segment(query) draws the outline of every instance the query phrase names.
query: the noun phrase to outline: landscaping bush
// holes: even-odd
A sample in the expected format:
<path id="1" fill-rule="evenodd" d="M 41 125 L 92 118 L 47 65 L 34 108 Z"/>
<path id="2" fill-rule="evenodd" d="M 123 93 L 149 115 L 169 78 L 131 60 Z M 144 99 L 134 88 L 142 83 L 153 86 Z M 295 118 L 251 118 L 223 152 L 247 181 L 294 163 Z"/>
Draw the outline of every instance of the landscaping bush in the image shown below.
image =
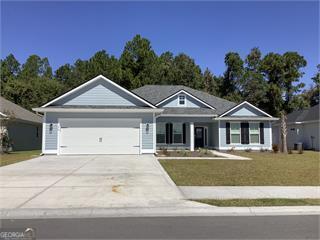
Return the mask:
<path id="1" fill-rule="evenodd" d="M 277 144 L 273 144 L 272 147 L 272 149 L 274 153 L 278 153 L 279 152 L 279 148 Z"/>

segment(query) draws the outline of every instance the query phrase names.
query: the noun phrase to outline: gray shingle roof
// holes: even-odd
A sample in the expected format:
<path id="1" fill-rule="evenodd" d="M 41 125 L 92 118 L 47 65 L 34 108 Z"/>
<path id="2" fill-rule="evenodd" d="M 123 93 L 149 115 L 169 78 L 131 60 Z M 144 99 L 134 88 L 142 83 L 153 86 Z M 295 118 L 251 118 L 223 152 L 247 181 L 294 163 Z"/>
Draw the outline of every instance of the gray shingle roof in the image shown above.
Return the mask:
<path id="1" fill-rule="evenodd" d="M 288 123 L 299 122 L 310 121 L 319 120 L 320 117 L 319 112 L 319 104 L 310 108 L 301 110 L 295 111 L 287 115 L 287 121 Z"/>
<path id="2" fill-rule="evenodd" d="M 164 108 L 164 110 L 162 113 L 162 115 L 174 114 L 178 114 L 178 115 L 182 114 L 189 115 L 217 115 L 216 110 L 207 108 Z"/>
<path id="3" fill-rule="evenodd" d="M 219 115 L 237 105 L 236 103 L 214 96 L 202 91 L 197 90 L 181 85 L 145 85 L 145 86 L 132 90 L 136 94 L 140 96 L 155 105 L 165 99 L 181 90 L 183 90 L 189 93 L 210 105 L 216 109 L 215 114 Z"/>
<path id="4" fill-rule="evenodd" d="M 0 97 L 0 112 L 6 115 L 11 115 L 13 118 L 26 121 L 38 123 L 42 123 L 42 117 L 25 109 L 14 103 L 13 103 L 2 97 Z"/>

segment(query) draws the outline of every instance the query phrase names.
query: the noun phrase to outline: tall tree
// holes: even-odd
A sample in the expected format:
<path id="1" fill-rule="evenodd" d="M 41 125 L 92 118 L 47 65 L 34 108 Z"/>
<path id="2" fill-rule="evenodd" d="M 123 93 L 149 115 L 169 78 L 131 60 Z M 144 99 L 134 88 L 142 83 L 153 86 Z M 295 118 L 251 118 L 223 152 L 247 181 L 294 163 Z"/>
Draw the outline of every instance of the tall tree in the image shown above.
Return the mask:
<path id="1" fill-rule="evenodd" d="M 242 86 L 242 82 L 244 70 L 243 65 L 244 63 L 239 54 L 234 52 L 230 52 L 226 54 L 225 59 L 225 64 L 227 68 L 225 72 L 224 71 L 224 76 L 221 88 L 221 92 L 222 96 L 229 100 L 237 102 L 239 102 L 242 100 L 240 90 L 241 92 Z"/>
<path id="2" fill-rule="evenodd" d="M 154 76 L 155 71 L 156 67 L 156 63 L 157 57 L 151 46 L 150 41 L 146 39 L 141 37 L 140 35 L 136 35 L 131 41 L 127 42 L 125 46 L 122 54 L 120 58 L 120 62 L 123 70 L 125 79 L 123 79 L 122 84 L 125 87 L 129 88 L 134 88 L 142 86 L 147 84 L 151 84 L 155 81 Z"/>
<path id="3" fill-rule="evenodd" d="M 204 87 L 204 91 L 208 93 L 213 95 L 217 95 L 218 84 L 215 77 L 207 67 L 203 75 Z"/>
<path id="4" fill-rule="evenodd" d="M 39 56 L 35 55 L 31 55 L 26 61 L 26 62 L 22 67 L 21 73 L 19 74 L 19 78 L 26 81 L 35 78 L 40 77 L 38 76 L 43 77 L 52 78 L 52 69 L 50 66 L 48 59 L 46 58 L 41 59 Z"/>
<path id="5" fill-rule="evenodd" d="M 187 55 L 185 54 L 179 54 L 174 58 L 173 63 L 174 78 L 171 84 L 180 85 L 184 85 L 193 88 L 198 89 L 202 89 L 203 87 L 203 80 L 200 67 L 196 65 L 194 60 Z"/>
<path id="6" fill-rule="evenodd" d="M 297 102 L 296 104 L 297 99 L 296 98 L 293 102 L 295 94 L 299 93 L 305 85 L 304 83 L 300 82 L 300 79 L 303 75 L 304 74 L 301 69 L 306 66 L 307 63 L 303 56 L 300 55 L 296 52 L 287 52 L 282 56 L 283 60 L 283 73 L 284 93 L 285 99 L 283 107 L 284 110 L 288 113 L 292 112 L 296 107 Z"/>
<path id="7" fill-rule="evenodd" d="M 274 116 L 280 116 L 280 112 L 282 111 L 284 102 L 283 97 L 284 81 L 283 83 L 284 66 L 281 55 L 274 53 L 268 53 L 263 59 L 261 63 L 261 70 L 268 83 L 268 87 L 266 95 L 268 101 L 263 108 L 270 114 Z"/>
<path id="8" fill-rule="evenodd" d="M 20 72 L 20 64 L 13 54 L 9 54 L 4 60 L 1 60 L 1 79 L 2 83 L 6 83 L 9 78 L 16 77 Z"/>
<path id="9" fill-rule="evenodd" d="M 243 87 L 242 94 L 243 98 L 256 106 L 263 108 L 268 100 L 266 96 L 267 88 L 268 87 L 267 83 L 264 79 L 263 75 L 261 72 L 261 51 L 257 48 L 253 48 L 246 58 L 245 61 L 245 69 L 243 77 Z"/>

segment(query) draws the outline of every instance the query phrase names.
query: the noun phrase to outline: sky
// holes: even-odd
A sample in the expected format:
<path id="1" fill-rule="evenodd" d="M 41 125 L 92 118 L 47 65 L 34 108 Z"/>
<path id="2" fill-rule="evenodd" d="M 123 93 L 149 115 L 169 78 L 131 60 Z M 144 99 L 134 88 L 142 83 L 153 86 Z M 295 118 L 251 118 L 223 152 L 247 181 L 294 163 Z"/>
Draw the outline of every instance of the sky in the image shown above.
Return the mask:
<path id="1" fill-rule="evenodd" d="M 259 47 L 263 54 L 274 52 L 282 54 L 287 51 L 295 51 L 304 56 L 308 63 L 307 67 L 303 69 L 305 73 L 302 81 L 309 85 L 319 62 L 319 1 L 285 1 L 281 2 L 271 1 L 266 2 L 252 1 L 229 1 L 225 2 L 213 1 L 197 2 L 193 1 L 183 2 L 111 2 L 107 1 L 87 2 L 72 2 L 68 1 L 46 2 L 37 1 L 31 2 L 17 2 L 1 1 L 1 59 L 12 53 L 22 64 L 30 54 L 36 54 L 42 57 L 48 57 L 50 63 L 54 70 L 61 65 L 68 63 L 72 64 L 77 59 L 88 59 L 97 51 L 104 49 L 110 54 L 119 57 L 126 42 L 138 34 L 150 40 L 153 48 L 158 55 L 168 50 L 176 54 L 185 53 L 192 57 L 203 70 L 207 67 L 216 75 L 222 74 L 225 69 L 224 57 L 227 52 L 233 51 L 237 52 L 244 58 L 253 47 Z"/>

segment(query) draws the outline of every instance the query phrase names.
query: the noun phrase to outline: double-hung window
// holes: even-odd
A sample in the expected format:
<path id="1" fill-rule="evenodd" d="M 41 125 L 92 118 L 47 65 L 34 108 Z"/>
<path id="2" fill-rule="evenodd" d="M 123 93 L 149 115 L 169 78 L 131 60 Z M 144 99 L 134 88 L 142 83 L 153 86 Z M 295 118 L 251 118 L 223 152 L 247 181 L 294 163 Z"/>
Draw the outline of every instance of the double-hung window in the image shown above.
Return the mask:
<path id="1" fill-rule="evenodd" d="M 157 136 L 156 134 L 157 138 L 157 143 L 164 143 L 162 144 L 166 143 L 166 124 L 161 122 L 160 122 L 158 123 L 157 124 L 157 130 L 156 128 Z"/>
<path id="2" fill-rule="evenodd" d="M 249 126 L 250 142 L 250 144 L 259 144 L 260 141 L 258 140 L 260 139 L 259 132 L 259 123 L 250 123 Z"/>
<path id="3" fill-rule="evenodd" d="M 181 106 L 185 106 L 186 104 L 185 95 L 183 94 L 181 96 L 180 94 L 178 100 L 179 102 L 178 101 L 179 104 L 177 105 Z"/>
<path id="4" fill-rule="evenodd" d="M 173 123 L 173 143 L 180 144 L 184 143 L 183 142 L 183 123 Z"/>
<path id="5" fill-rule="evenodd" d="M 240 134 L 241 134 L 240 123 L 230 123 L 230 127 L 231 143 L 234 144 L 239 144 L 241 143 L 240 140 L 241 139 Z"/>

